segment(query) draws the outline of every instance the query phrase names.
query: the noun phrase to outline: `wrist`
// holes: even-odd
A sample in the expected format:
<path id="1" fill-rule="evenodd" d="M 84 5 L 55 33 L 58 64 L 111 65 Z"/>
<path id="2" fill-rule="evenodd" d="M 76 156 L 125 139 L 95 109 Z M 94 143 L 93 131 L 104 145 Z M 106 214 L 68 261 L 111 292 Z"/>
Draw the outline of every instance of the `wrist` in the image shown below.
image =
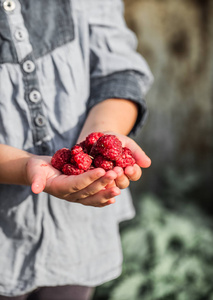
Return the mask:
<path id="1" fill-rule="evenodd" d="M 2 145 L 1 143 L 0 148 L 0 183 L 7 184 L 20 184 L 22 185 L 29 184 L 27 179 L 26 172 L 26 166 L 28 161 L 32 155 L 33 154 L 31 154 L 27 152 L 7 145 Z"/>
<path id="2" fill-rule="evenodd" d="M 123 99 L 107 99 L 102 102 L 95 105 L 90 111 L 84 125 L 79 137 L 79 141 L 84 140 L 86 136 L 92 132 L 113 132 L 124 135 L 128 135 L 134 125 L 137 118 L 137 105 L 131 101 Z"/>
<path id="3" fill-rule="evenodd" d="M 32 156 L 28 156 L 30 157 L 23 158 L 22 166 L 21 168 L 21 172 L 23 180 L 23 183 L 21 184 L 26 185 L 31 185 L 31 181 L 29 177 L 29 169 L 30 161 L 32 158 Z"/>

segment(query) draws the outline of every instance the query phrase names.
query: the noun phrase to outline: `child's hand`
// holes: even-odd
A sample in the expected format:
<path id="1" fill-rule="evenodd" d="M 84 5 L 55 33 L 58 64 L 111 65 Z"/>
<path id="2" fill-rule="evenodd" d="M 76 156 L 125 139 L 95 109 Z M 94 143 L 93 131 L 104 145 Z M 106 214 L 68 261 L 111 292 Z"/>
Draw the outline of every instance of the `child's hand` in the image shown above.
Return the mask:
<path id="1" fill-rule="evenodd" d="M 131 181 L 135 181 L 139 180 L 142 174 L 142 172 L 141 168 L 147 168 L 151 165 L 151 161 L 150 159 L 134 140 L 124 135 L 117 134 L 112 132 L 103 132 L 106 134 L 115 134 L 122 143 L 122 146 L 130 149 L 136 162 L 137 163 L 133 166 L 129 166 L 124 169 L 126 170 L 124 170 L 120 167 L 116 167 L 112 170 L 117 173 L 117 177 L 115 180 L 116 185 L 121 189 L 123 189 L 129 186 L 130 182 Z"/>
<path id="2" fill-rule="evenodd" d="M 51 165 L 51 157 L 45 156 L 34 156 L 29 159 L 26 168 L 27 179 L 31 186 L 33 192 L 37 194 L 43 191 L 48 193 L 56 197 L 72 202 L 77 202 L 86 205 L 101 207 L 114 203 L 115 201 L 114 197 L 120 194 L 120 189 L 117 187 L 110 184 L 117 178 L 117 173 L 113 171 L 109 171 L 107 172 L 100 168 L 94 169 L 86 172 L 80 175 L 72 175 L 68 176 L 63 174 Z"/>
<path id="3" fill-rule="evenodd" d="M 51 165 L 51 157 L 45 156 L 34 156 L 29 159 L 26 168 L 27 177 L 28 181 L 31 185 L 32 191 L 37 194 L 43 191 L 48 193 L 56 197 L 72 202 L 77 202 L 86 205 L 102 207 L 114 203 L 115 201 L 114 197 L 120 195 L 120 189 L 124 189 L 129 186 L 130 181 L 135 181 L 139 180 L 142 174 L 141 168 L 148 168 L 151 164 L 151 160 L 137 144 L 137 143 L 127 136 L 113 133 L 106 132 L 106 134 L 115 134 L 122 143 L 122 146 L 130 149 L 136 162 L 135 166 L 129 166 L 124 169 L 116 166 L 114 169 L 107 172 L 100 168 L 96 168 L 79 175 L 65 175 Z"/>

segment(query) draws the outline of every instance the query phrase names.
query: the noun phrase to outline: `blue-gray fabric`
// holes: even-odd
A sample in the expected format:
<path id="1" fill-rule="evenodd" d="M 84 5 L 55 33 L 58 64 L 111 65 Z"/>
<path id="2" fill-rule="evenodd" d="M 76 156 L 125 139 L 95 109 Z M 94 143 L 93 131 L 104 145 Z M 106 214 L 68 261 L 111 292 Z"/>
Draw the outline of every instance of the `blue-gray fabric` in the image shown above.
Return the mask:
<path id="1" fill-rule="evenodd" d="M 144 97 L 152 81 L 152 75 L 144 59 L 135 51 L 137 42 L 133 33 L 126 27 L 123 16 L 123 3 L 119 0 L 11 0 L 16 5 L 11 9 L 5 9 L 5 0 L 0 0 L 0 143 L 10 145 L 36 154 L 51 155 L 60 148 L 74 146 L 88 112 L 96 104 L 109 98 L 125 98 L 138 103 L 139 112 L 137 121 L 132 131 L 135 132 L 143 123 L 146 116 L 146 108 Z M 38 287 L 76 284 L 88 286 L 95 286 L 119 276 L 122 268 L 122 253 L 119 235 L 119 222 L 133 217 L 135 213 L 128 190 L 123 191 L 117 199 L 116 204 L 103 208 L 86 207 L 82 205 L 64 201 L 44 193 L 37 195 L 32 193 L 29 186 L 1 185 L 0 186 L 0 295 L 14 296 L 26 293 Z M 31 94 L 36 91 L 40 96 L 32 102 Z"/>

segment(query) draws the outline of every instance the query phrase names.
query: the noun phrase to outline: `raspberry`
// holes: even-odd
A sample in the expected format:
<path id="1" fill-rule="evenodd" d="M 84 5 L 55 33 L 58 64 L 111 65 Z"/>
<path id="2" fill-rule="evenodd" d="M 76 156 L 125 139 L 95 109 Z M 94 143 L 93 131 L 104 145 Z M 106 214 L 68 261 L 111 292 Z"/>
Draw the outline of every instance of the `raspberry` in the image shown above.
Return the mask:
<path id="1" fill-rule="evenodd" d="M 83 151 L 83 149 L 81 145 L 79 144 L 74 145 L 71 149 L 71 155 L 74 155 L 78 153 Z"/>
<path id="2" fill-rule="evenodd" d="M 125 157 L 133 157 L 133 155 L 130 149 L 126 147 L 123 147 L 122 150 L 122 156 L 125 155 Z"/>
<path id="3" fill-rule="evenodd" d="M 71 149 L 63 148 L 57 151 L 53 156 L 51 162 L 54 167 L 60 170 L 67 175 L 78 175 L 83 173 L 88 170 L 96 168 L 102 168 L 106 171 L 110 170 L 114 168 L 114 166 L 118 166 L 123 168 L 134 165 L 136 163 L 132 153 L 130 149 L 126 147 L 122 148 L 122 144 L 120 140 L 114 135 L 105 135 L 99 132 L 94 132 L 87 136 L 85 140 L 78 144 L 74 145 Z"/>
<path id="4" fill-rule="evenodd" d="M 59 170 L 61 170 L 65 164 L 69 162 L 71 157 L 71 153 L 69 149 L 65 148 L 63 148 L 56 151 L 56 152 L 53 156 L 51 160 L 51 163 L 53 167 Z"/>
<path id="5" fill-rule="evenodd" d="M 82 147 L 83 151 L 83 152 L 88 153 L 88 151 L 85 145 L 85 141 L 82 141 L 79 145 Z"/>
<path id="6" fill-rule="evenodd" d="M 93 146 L 90 154 L 93 156 L 95 156 L 99 154 L 105 157 L 106 159 L 111 160 L 116 160 L 122 153 L 122 144 L 120 140 L 114 135 L 102 135 Z"/>
<path id="7" fill-rule="evenodd" d="M 85 171 L 89 169 L 92 163 L 92 161 L 91 157 L 87 154 L 83 152 L 80 152 L 70 158 L 72 159 L 70 160 L 72 164 L 73 164 L 80 169 L 85 170 Z"/>
<path id="8" fill-rule="evenodd" d="M 113 169 L 114 165 L 114 163 L 112 161 L 106 160 L 103 156 L 99 155 L 95 157 L 94 162 L 95 167 L 97 167 L 98 169 L 98 167 L 102 168 L 106 171 Z"/>
<path id="9" fill-rule="evenodd" d="M 126 147 L 123 147 L 122 151 L 122 155 L 117 159 L 115 163 L 117 167 L 118 166 L 124 168 L 128 166 L 131 166 L 135 164 L 135 160 L 132 155 L 132 153 L 130 149 Z"/>
<path id="10" fill-rule="evenodd" d="M 63 167 L 62 172 L 66 175 L 78 175 L 84 173 L 84 170 L 80 169 L 75 166 L 71 164 L 65 164 Z"/>
<path id="11" fill-rule="evenodd" d="M 99 132 L 94 132 L 90 134 L 86 137 L 85 142 L 85 146 L 87 149 L 88 153 L 89 153 L 91 149 L 94 144 L 100 137 L 104 135 L 103 133 Z"/>

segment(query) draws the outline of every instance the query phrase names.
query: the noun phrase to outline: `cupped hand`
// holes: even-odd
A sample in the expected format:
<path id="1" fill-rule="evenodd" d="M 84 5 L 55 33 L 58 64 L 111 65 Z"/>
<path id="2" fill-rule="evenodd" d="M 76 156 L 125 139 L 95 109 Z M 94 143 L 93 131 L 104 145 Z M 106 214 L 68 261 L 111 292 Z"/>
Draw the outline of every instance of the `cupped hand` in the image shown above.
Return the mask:
<path id="1" fill-rule="evenodd" d="M 118 174 L 113 170 L 106 172 L 102 169 L 98 168 L 91 170 L 79 175 L 72 175 L 68 176 L 63 174 L 51 165 L 51 156 L 32 156 L 29 160 L 26 166 L 26 174 L 27 180 L 31 186 L 32 191 L 37 194 L 43 191 L 48 193 L 56 197 L 70 202 L 74 202 L 97 207 L 102 207 L 114 203 L 115 199 L 114 197 L 120 194 L 120 188 L 111 183 L 115 182 Z"/>
<path id="2" fill-rule="evenodd" d="M 116 135 L 121 142 L 123 147 L 126 147 L 130 149 L 136 162 L 133 166 L 129 166 L 124 169 L 124 170 L 120 167 L 116 167 L 112 170 L 117 174 L 117 178 L 115 180 L 115 185 L 121 189 L 124 189 L 129 186 L 131 180 L 132 181 L 136 181 L 140 179 L 142 174 L 142 169 L 140 168 L 148 168 L 151 164 L 151 160 L 136 142 L 132 139 L 124 135 L 119 134 L 111 132 L 103 132 L 106 134 L 112 134 Z"/>

